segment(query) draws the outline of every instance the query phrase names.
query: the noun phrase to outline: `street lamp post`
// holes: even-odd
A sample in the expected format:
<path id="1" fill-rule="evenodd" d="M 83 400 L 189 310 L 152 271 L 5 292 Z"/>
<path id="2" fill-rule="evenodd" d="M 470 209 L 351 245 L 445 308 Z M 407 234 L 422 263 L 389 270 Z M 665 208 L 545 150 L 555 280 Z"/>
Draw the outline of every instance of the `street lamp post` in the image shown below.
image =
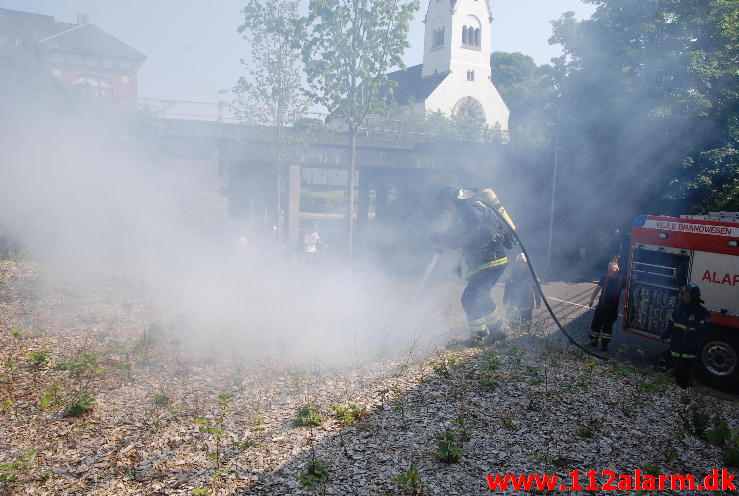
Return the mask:
<path id="1" fill-rule="evenodd" d="M 552 188 L 550 208 L 549 230 L 548 234 L 547 255 L 546 271 L 549 276 L 551 273 L 552 248 L 553 238 L 553 232 L 554 216 L 556 193 L 557 176 L 558 170 L 558 139 L 559 129 L 560 109 L 558 105 L 554 103 L 550 103 L 549 105 L 553 106 L 555 110 L 554 148 L 554 158 L 552 180 Z"/>

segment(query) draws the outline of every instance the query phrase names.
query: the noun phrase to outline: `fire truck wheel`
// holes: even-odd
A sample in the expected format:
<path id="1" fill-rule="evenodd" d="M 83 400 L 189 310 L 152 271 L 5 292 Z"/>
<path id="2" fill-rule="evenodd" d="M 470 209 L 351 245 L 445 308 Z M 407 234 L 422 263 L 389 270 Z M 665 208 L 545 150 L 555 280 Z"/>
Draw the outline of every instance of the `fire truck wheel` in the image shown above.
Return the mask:
<path id="1" fill-rule="evenodd" d="M 735 337 L 736 331 L 732 333 L 728 330 L 717 330 L 712 333 L 703 348 L 701 355 L 701 361 L 703 370 L 709 382 L 717 386 L 724 388 L 736 388 L 739 383 L 739 338 Z"/>

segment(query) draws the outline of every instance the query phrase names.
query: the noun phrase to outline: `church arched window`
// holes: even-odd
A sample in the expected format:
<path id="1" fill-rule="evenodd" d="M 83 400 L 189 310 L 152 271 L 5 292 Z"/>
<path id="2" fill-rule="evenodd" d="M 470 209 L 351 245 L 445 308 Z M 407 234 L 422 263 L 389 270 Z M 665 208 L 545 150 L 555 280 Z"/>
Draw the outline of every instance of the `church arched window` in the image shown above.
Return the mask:
<path id="1" fill-rule="evenodd" d="M 459 100 L 455 105 L 453 109 L 453 115 L 457 118 L 471 122 L 484 123 L 486 120 L 485 112 L 481 103 L 473 97 L 467 96 Z"/>
<path id="2" fill-rule="evenodd" d="M 462 33 L 462 46 L 469 48 L 479 48 L 481 45 L 481 22 L 474 16 L 470 15 L 466 17 Z"/>

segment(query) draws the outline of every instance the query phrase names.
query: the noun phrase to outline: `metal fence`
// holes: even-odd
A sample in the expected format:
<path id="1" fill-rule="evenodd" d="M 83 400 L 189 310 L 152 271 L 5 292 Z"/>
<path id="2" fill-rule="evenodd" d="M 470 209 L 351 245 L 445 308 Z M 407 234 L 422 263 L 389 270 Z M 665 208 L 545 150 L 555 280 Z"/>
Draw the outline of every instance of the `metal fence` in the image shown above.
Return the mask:
<path id="1" fill-rule="evenodd" d="M 413 119 L 398 119 L 368 116 L 359 128 L 360 135 L 369 140 L 403 143 L 431 142 L 445 139 L 459 141 L 506 143 L 510 140 L 507 131 L 496 130 L 485 126 L 473 125 L 469 123 L 457 126 Z M 166 119 L 181 119 L 236 123 L 245 122 L 244 116 L 249 114 L 249 108 L 239 108 L 226 101 L 212 102 L 205 102 L 171 99 L 138 98 L 137 103 L 141 106 L 146 107 L 154 116 Z M 291 125 L 297 129 L 318 128 L 331 132 L 342 132 L 342 127 L 336 119 L 332 121 L 327 113 L 309 112 L 291 121 Z"/>

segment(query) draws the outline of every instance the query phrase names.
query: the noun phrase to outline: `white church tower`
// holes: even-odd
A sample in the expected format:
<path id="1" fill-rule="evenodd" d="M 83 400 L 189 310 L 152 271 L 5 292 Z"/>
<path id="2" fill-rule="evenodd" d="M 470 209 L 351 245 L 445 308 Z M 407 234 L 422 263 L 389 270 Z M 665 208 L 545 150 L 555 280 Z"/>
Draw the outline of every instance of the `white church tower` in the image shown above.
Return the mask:
<path id="1" fill-rule="evenodd" d="M 412 104 L 416 109 L 433 112 L 438 110 L 447 115 L 457 115 L 476 118 L 492 127 L 498 127 L 503 131 L 508 131 L 509 110 L 491 80 L 490 58 L 492 50 L 491 26 L 492 16 L 489 0 L 429 0 L 428 8 L 424 19 L 425 31 L 423 64 L 389 74 L 398 84 L 394 91 L 399 104 Z"/>

